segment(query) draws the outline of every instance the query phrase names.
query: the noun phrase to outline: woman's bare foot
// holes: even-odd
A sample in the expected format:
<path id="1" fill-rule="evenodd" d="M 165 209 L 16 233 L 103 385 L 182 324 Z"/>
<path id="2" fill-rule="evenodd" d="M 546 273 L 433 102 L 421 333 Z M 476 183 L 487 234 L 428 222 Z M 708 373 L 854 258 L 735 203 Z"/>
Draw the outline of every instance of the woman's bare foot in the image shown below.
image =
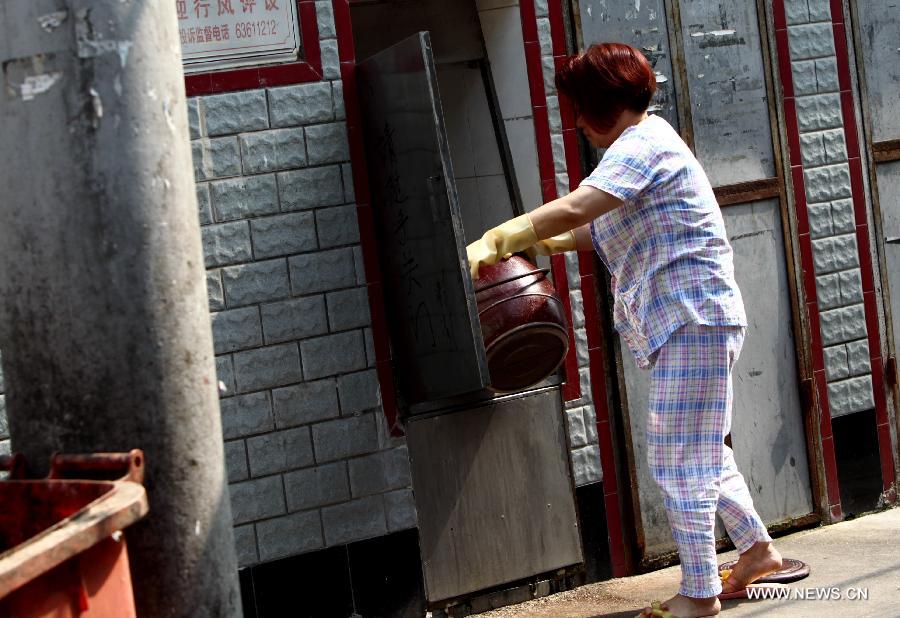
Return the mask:
<path id="1" fill-rule="evenodd" d="M 718 615 L 721 608 L 720 602 L 717 597 L 701 598 L 695 598 L 687 597 L 679 594 L 660 604 L 662 609 L 670 613 L 667 614 L 660 612 L 654 613 L 653 608 L 649 607 L 645 608 L 636 618 L 647 618 L 661 616 L 659 615 L 675 618 L 699 618 Z"/>
<path id="2" fill-rule="evenodd" d="M 733 568 L 729 576 L 723 583 L 723 593 L 729 593 L 738 591 L 760 578 L 782 568 L 782 558 L 771 542 L 761 542 L 756 543 L 748 550 L 740 556 L 738 561 Z"/>
<path id="3" fill-rule="evenodd" d="M 758 542 L 741 555 L 728 577 L 723 583 L 723 593 L 735 592 L 760 578 L 782 568 L 782 558 L 771 542 Z M 692 598 L 678 594 L 661 604 L 656 611 L 651 607 L 647 607 L 635 618 L 653 618 L 659 616 L 670 618 L 698 618 L 719 615 L 722 605 L 717 597 L 703 598 Z"/>

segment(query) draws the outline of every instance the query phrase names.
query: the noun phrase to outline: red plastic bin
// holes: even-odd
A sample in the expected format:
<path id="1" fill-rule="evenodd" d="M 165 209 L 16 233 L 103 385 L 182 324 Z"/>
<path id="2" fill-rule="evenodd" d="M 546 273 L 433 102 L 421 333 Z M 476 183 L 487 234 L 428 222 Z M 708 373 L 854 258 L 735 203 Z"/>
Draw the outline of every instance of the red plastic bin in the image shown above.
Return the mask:
<path id="1" fill-rule="evenodd" d="M 126 453 L 103 453 L 88 455 L 55 455 L 51 461 L 51 470 L 47 479 L 23 479 L 24 461 L 20 455 L 0 457 L 0 469 L 9 471 L 9 479 L 0 482 L 0 600 L 0 615 L 18 618 L 106 618 L 130 618 L 136 616 L 126 544 L 122 530 L 143 517 L 148 511 L 147 495 L 143 486 L 143 454 L 139 449 Z"/>

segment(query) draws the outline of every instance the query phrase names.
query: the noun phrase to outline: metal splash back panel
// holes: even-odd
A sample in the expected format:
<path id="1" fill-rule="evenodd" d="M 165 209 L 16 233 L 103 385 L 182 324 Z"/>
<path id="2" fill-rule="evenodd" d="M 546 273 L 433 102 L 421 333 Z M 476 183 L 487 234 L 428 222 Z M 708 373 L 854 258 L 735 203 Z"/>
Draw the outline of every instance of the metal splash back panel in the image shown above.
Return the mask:
<path id="1" fill-rule="evenodd" d="M 481 406 L 433 416 L 411 418 L 407 424 L 408 445 L 419 526 L 420 544 L 427 597 L 430 603 L 456 598 L 487 588 L 554 571 L 583 561 L 569 462 L 562 403 L 558 386 L 483 402 Z"/>
<path id="2" fill-rule="evenodd" d="M 422 31 L 363 61 L 357 68 L 376 228 L 378 232 L 392 340 L 392 354 L 406 405 L 447 399 L 482 390 L 490 383 L 472 282 L 468 275 L 465 242 L 428 33 Z"/>

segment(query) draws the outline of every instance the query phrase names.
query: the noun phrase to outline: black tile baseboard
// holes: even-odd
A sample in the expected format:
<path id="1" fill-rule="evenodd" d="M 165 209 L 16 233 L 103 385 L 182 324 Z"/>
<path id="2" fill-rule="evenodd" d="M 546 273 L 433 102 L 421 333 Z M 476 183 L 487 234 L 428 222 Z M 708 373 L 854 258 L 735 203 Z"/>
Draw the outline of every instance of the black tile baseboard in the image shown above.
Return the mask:
<path id="1" fill-rule="evenodd" d="M 413 529 L 262 564 L 239 570 L 239 577 L 245 618 L 418 618 L 425 614 L 425 598 L 417 530 Z"/>

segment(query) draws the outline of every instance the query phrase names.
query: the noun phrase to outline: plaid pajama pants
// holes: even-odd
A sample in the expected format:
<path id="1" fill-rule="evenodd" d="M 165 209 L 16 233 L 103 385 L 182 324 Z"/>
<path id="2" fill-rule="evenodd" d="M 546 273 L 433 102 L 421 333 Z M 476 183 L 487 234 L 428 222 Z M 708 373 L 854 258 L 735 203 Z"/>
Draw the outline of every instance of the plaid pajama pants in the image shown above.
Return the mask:
<path id="1" fill-rule="evenodd" d="M 697 598 L 713 597 L 722 591 L 718 575 L 714 535 L 715 517 L 718 513 L 738 551 L 744 553 L 757 541 L 772 541 L 755 509 L 746 483 L 737 469 L 731 449 L 724 444 L 724 438 L 730 430 L 732 407 L 732 369 L 740 353 L 745 329 L 741 327 L 688 324 L 676 331 L 658 351 L 651 373 L 647 437 L 650 472 L 661 489 L 670 525 L 680 558 L 682 573 L 681 595 Z"/>

